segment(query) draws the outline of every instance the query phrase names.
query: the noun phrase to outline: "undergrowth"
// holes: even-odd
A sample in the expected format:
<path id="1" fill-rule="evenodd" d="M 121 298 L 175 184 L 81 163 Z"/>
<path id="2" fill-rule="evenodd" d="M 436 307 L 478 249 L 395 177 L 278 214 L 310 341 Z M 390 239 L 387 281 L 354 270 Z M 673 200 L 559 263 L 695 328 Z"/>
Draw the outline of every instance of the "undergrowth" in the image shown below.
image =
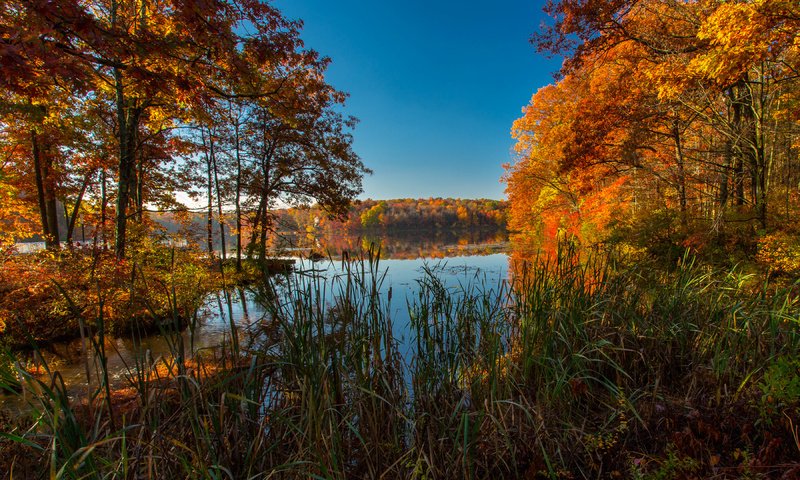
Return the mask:
<path id="1" fill-rule="evenodd" d="M 26 415 L 2 418 L 3 472 L 15 478 L 658 478 L 787 478 L 800 473 L 798 336 L 797 284 L 781 290 L 736 272 L 713 271 L 684 258 L 673 272 L 625 263 L 608 254 L 583 258 L 567 246 L 554 258 L 513 266 L 511 281 L 449 287 L 430 270 L 423 275 L 412 298 L 392 299 L 376 252 L 341 265 L 344 272 L 329 280 L 312 271 L 268 276 L 251 286 L 268 313 L 258 343 L 243 345 L 233 330 L 229 346 L 211 353 L 192 355 L 174 331 L 163 331 L 175 338 L 173 356 L 156 361 L 143 359 L 129 368 L 130 388 L 115 392 L 101 379 L 87 398 L 72 399 L 56 370 L 37 377 L 23 369 L 11 352 L 3 355 L 13 374 L 0 375 L 3 388 L 27 401 Z M 410 325 L 393 324 L 391 302 L 407 302 Z M 90 343 L 102 359 L 102 342 Z"/>

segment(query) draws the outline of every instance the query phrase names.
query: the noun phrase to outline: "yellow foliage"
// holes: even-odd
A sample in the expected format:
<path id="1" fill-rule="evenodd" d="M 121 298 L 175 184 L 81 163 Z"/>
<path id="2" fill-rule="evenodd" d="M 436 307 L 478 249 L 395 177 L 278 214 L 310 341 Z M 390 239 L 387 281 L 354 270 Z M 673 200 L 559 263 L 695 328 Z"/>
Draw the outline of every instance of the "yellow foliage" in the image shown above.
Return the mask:
<path id="1" fill-rule="evenodd" d="M 759 239 L 758 246 L 757 260 L 767 266 L 772 270 L 789 274 L 800 274 L 800 244 L 794 236 L 781 232 L 777 232 Z"/>

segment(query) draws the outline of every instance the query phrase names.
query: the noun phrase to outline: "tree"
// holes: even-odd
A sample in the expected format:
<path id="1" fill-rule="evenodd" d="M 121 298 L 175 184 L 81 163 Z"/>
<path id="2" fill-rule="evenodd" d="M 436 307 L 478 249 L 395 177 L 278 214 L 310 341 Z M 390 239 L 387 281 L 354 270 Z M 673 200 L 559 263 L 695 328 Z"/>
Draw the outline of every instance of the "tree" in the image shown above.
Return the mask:
<path id="1" fill-rule="evenodd" d="M 790 214 L 789 201 L 797 187 L 783 180 L 796 169 L 797 118 L 785 108 L 798 103 L 798 7 L 795 1 L 712 2 L 659 0 L 599 2 L 583 0 L 563 0 L 547 6 L 556 21 L 533 39 L 539 49 L 568 55 L 559 82 L 539 92 L 513 130 L 521 157 L 505 174 L 511 203 L 511 225 L 531 232 L 537 224 L 548 223 L 551 236 L 559 228 L 569 229 L 570 215 L 579 215 L 581 225 L 588 221 L 586 204 L 611 185 L 629 202 L 610 201 L 602 210 L 616 214 L 631 213 L 640 218 L 665 210 L 679 219 L 684 236 L 694 229 L 719 234 L 728 222 L 752 221 L 761 229 L 769 227 L 772 186 L 778 181 L 783 185 L 786 217 Z M 599 229 L 600 239 L 610 234 Z M 548 221 L 548 212 L 557 211 Z"/>
<path id="2" fill-rule="evenodd" d="M 117 164 L 116 253 L 120 258 L 125 255 L 127 225 L 132 200 L 137 198 L 137 155 L 141 150 L 142 122 L 149 110 L 159 109 L 177 120 L 190 104 L 203 105 L 214 97 L 244 95 L 258 96 L 274 94 L 283 78 L 279 76 L 267 78 L 262 75 L 264 64 L 253 66 L 242 61 L 241 51 L 252 51 L 264 62 L 270 62 L 294 53 L 299 45 L 296 24 L 285 21 L 276 9 L 257 2 L 210 2 L 200 11 L 190 2 L 131 2 L 116 0 L 88 2 L 61 0 L 57 2 L 21 1 L 8 9 L 26 11 L 25 17 L 10 20 L 25 21 L 29 33 L 23 38 L 10 38 L 17 50 L 36 52 L 35 45 L 60 54 L 55 58 L 41 56 L 21 59 L 18 63 L 28 66 L 36 60 L 46 59 L 43 70 L 56 75 L 62 72 L 63 64 L 76 65 L 93 95 L 106 99 L 116 119 Z M 219 82 L 226 77 L 241 78 L 243 83 L 257 90 L 226 91 Z M 15 49 L 6 55 L 5 63 L 16 60 Z"/>
<path id="3" fill-rule="evenodd" d="M 266 105 L 257 105 L 250 112 L 244 127 L 249 134 L 243 140 L 243 150 L 248 158 L 251 172 L 248 176 L 251 180 L 244 186 L 249 198 L 257 201 L 254 218 L 251 223 L 254 233 L 258 232 L 263 257 L 269 225 L 269 211 L 278 201 L 292 205 L 315 203 L 331 218 L 344 218 L 351 199 L 361 192 L 361 177 L 370 172 L 352 149 L 352 137 L 349 131 L 355 124 L 354 119 L 344 117 L 334 109 L 343 101 L 343 96 L 326 85 L 322 84 L 305 92 L 313 96 L 294 102 L 292 109 L 275 112 Z"/>
<path id="4" fill-rule="evenodd" d="M 262 111 L 303 133 L 303 142 L 292 139 L 282 143 L 281 157 L 304 158 L 308 166 L 315 163 L 341 183 L 335 187 L 320 173 L 314 174 L 312 168 L 297 169 L 272 188 L 300 197 L 319 197 L 322 203 L 340 212 L 338 205 L 359 191 L 360 180 L 351 177 L 365 173 L 363 165 L 348 173 L 342 165 L 355 158 L 349 145 L 350 120 L 335 116 L 331 105 L 342 103 L 344 95 L 329 88 L 322 77 L 328 60 L 304 48 L 299 36 L 300 23 L 285 20 L 277 9 L 255 0 L 214 0 L 197 9 L 195 2 L 135 0 L 13 0 L 0 7 L 0 64 L 4 66 L 0 82 L 17 99 L 53 111 L 49 102 L 55 89 L 62 93 L 63 106 L 91 105 L 79 112 L 85 120 L 91 118 L 103 131 L 82 131 L 78 143 L 101 145 L 104 162 L 95 169 L 71 168 L 83 154 L 65 144 L 42 144 L 53 141 L 39 127 L 26 129 L 40 180 L 40 207 L 44 234 L 53 229 L 50 202 L 60 187 L 51 188 L 48 165 L 52 157 L 45 153 L 59 151 L 72 178 L 65 180 L 62 198 L 71 202 L 68 224 L 73 227 L 85 194 L 98 177 L 116 176 L 116 188 L 107 196 L 102 180 L 101 218 L 106 218 L 106 200 L 115 199 L 115 250 L 118 257 L 125 257 L 128 222 L 143 222 L 147 203 L 165 205 L 174 202 L 169 188 L 187 189 L 191 176 L 175 175 L 176 165 L 193 163 L 192 156 L 184 129 L 194 125 L 222 129 L 219 112 L 231 112 L 234 104 L 248 104 L 239 113 Z M 238 178 L 236 190 L 237 219 L 241 219 L 243 134 L 239 117 L 233 126 Z M 216 178 L 218 209 L 221 215 L 225 178 Z M 106 157 L 107 145 L 113 145 L 114 157 Z M 297 148 L 291 156 L 287 145 Z M 222 158 L 214 154 L 213 163 Z"/>

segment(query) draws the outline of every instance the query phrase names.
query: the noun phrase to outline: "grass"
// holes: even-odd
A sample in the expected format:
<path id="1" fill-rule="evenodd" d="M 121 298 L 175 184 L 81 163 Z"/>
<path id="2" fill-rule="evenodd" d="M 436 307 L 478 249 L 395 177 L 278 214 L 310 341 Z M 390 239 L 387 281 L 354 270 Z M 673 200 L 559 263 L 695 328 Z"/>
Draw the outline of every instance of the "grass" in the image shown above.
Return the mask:
<path id="1" fill-rule="evenodd" d="M 342 264 L 343 272 L 330 282 L 311 272 L 270 276 L 252 285 L 270 320 L 252 347 L 244 343 L 188 359 L 175 331 L 174 355 L 157 362 L 143 358 L 130 368 L 131 386 L 125 392 L 109 390 L 103 382 L 84 401 L 69 398 L 57 372 L 50 372 L 43 381 L 16 367 L 16 375 L 0 375 L 4 387 L 28 400 L 27 415 L 5 420 L 1 444 L 7 477 L 22 478 L 703 478 L 778 477 L 800 471 L 797 423 L 800 388 L 797 284 L 781 290 L 736 272 L 714 272 L 685 258 L 673 272 L 626 264 L 609 255 L 583 257 L 566 245 L 555 258 L 514 265 L 510 282 L 449 287 L 431 271 L 423 275 L 413 298 L 391 300 L 406 302 L 411 320 L 406 345 L 396 340 L 401 327 L 393 324 L 378 252 Z M 17 360 L 6 351 L 6 366 Z M 101 342 L 92 342 L 102 360 Z"/>

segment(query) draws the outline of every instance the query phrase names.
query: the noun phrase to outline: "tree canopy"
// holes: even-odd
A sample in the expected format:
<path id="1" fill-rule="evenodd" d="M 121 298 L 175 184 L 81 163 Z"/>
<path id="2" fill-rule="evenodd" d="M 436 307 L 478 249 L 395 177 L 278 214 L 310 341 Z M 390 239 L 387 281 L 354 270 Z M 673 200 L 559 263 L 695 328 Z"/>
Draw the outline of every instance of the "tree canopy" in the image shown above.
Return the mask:
<path id="1" fill-rule="evenodd" d="M 333 215 L 343 214 L 350 199 L 361 192 L 361 177 L 369 171 L 351 148 L 354 120 L 339 113 L 347 95 L 326 84 L 325 72 L 330 60 L 305 47 L 300 37 L 301 22 L 288 20 L 272 5 L 254 0 L 213 0 L 206 2 L 131 0 L 11 0 L 0 6 L 0 126 L 3 205 L 4 241 L 38 232 L 55 249 L 61 239 L 59 223 L 67 223 L 66 242 L 71 242 L 76 219 L 93 226 L 96 241 L 113 240 L 117 257 L 124 258 L 129 237 L 128 224 L 145 222 L 147 208 L 181 208 L 175 197 L 178 192 L 196 196 L 201 190 L 217 207 L 217 217 L 234 207 L 237 233 L 244 223 L 267 225 L 265 211 L 280 198 L 286 203 L 317 201 Z M 242 207 L 257 205 L 251 214 Z M 206 176 L 198 173 L 205 163 Z"/>
<path id="2" fill-rule="evenodd" d="M 607 2 L 564 0 L 550 3 L 547 9 L 555 20 L 531 39 L 540 50 L 567 55 L 559 81 L 538 91 L 513 127 L 518 158 L 506 171 L 511 227 L 540 239 L 567 233 L 586 243 L 604 242 L 625 231 L 650 232 L 648 225 L 682 246 L 690 246 L 695 239 L 721 240 L 743 230 L 762 232 L 795 224 L 800 204 L 798 149 L 800 145 L 800 42 L 800 6 L 789 0 L 716 1 L 626 0 Z M 649 244 L 659 243 L 650 235 Z"/>

